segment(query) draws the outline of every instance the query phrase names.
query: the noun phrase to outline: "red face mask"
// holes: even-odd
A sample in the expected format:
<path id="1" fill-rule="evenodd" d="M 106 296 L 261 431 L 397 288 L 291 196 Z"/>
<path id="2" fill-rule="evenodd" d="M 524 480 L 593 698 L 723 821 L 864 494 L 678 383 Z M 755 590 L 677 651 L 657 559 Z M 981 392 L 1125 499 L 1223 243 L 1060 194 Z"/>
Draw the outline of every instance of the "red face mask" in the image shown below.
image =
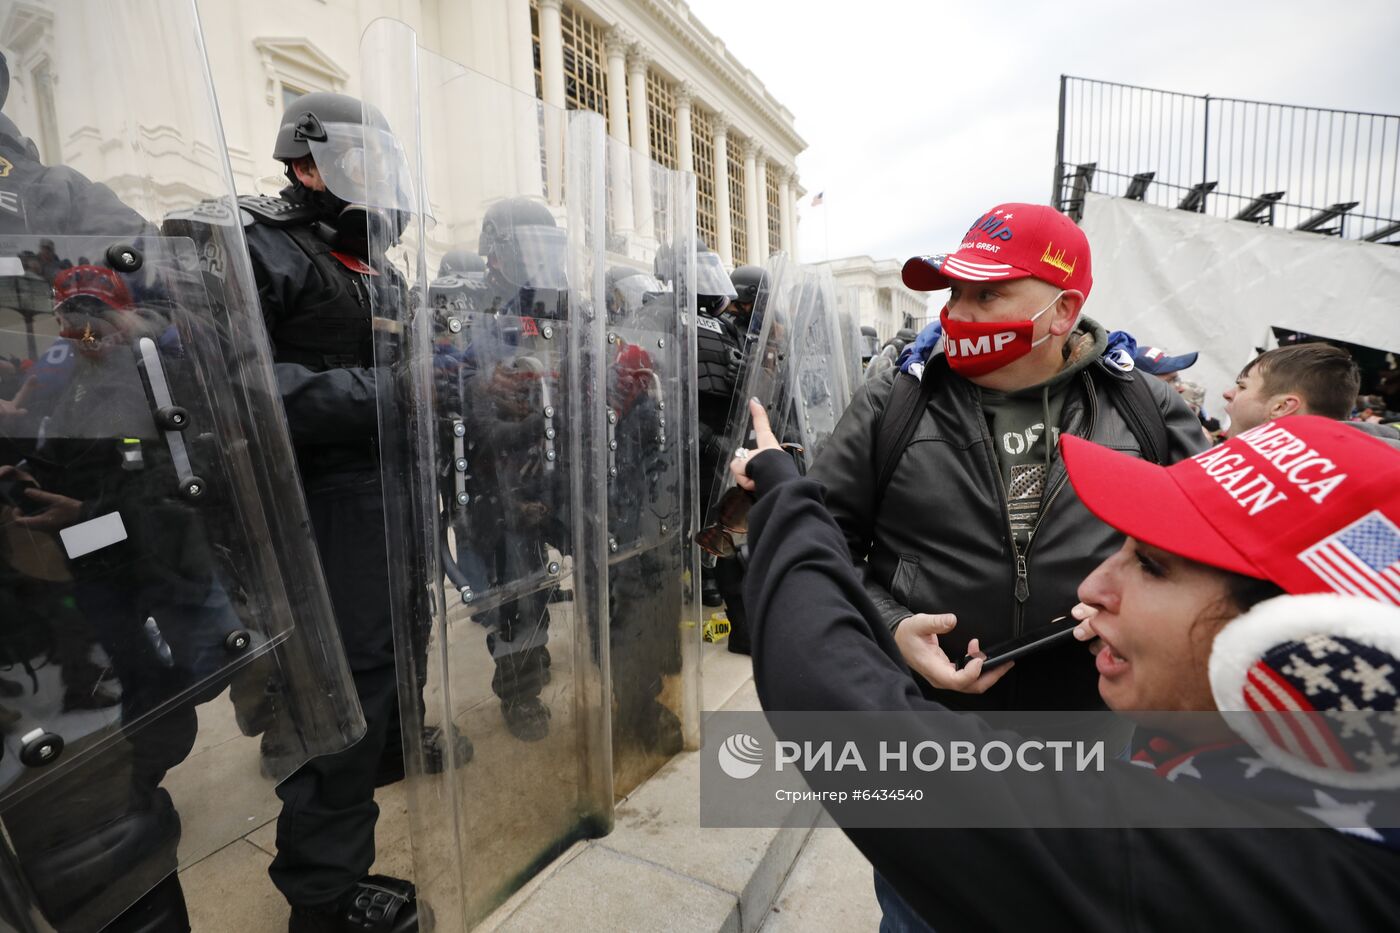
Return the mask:
<path id="1" fill-rule="evenodd" d="M 950 367 L 956 372 L 966 377 L 982 376 L 998 370 L 1028 354 L 1051 337 L 1049 333 L 1037 341 L 1032 339 L 1035 321 L 1054 305 L 1065 292 L 1061 291 L 1050 303 L 1028 319 L 1016 321 L 982 322 L 954 320 L 949 317 L 946 305 L 939 315 L 944 334 L 945 352 Z"/>

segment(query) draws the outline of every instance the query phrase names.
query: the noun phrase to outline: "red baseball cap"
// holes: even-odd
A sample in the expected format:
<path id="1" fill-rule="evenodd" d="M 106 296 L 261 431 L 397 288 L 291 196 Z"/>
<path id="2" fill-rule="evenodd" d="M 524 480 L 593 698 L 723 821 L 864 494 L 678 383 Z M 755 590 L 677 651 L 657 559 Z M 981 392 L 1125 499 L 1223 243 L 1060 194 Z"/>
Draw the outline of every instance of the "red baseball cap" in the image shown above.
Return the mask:
<path id="1" fill-rule="evenodd" d="M 913 290 L 934 291 L 950 287 L 953 281 L 973 282 L 1002 281 L 1033 277 L 1066 290 L 1077 290 L 1087 297 L 1093 285 L 1089 242 L 1082 231 L 1069 217 L 1050 206 L 1024 203 L 1009 203 L 999 205 L 977 219 L 969 229 L 958 249 L 954 253 L 910 258 L 902 268 L 903 283 Z"/>
<path id="2" fill-rule="evenodd" d="M 1104 522 L 1135 539 L 1208 565 L 1273 582 L 1291 594 L 1339 591 L 1400 605 L 1400 450 L 1345 423 L 1315 416 L 1290 416 L 1257 426 L 1220 445 L 1167 468 L 1070 436 L 1060 443 L 1070 481 L 1085 506 Z"/>
<path id="3" fill-rule="evenodd" d="M 109 268 L 92 265 L 77 265 L 61 271 L 54 279 L 54 298 L 56 310 L 72 299 L 81 297 L 92 298 L 114 309 L 120 310 L 129 309 L 133 303 L 130 291 L 120 276 Z"/>

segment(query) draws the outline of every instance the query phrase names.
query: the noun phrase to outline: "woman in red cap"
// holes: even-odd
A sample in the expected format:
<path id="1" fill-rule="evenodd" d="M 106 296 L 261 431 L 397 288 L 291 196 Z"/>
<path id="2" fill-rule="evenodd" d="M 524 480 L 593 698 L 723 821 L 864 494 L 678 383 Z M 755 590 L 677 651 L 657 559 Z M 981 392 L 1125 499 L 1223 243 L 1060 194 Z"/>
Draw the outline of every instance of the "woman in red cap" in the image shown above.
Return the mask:
<path id="1" fill-rule="evenodd" d="M 1062 451 L 1074 490 L 1095 515 L 1128 537 L 1080 586 L 1076 636 L 1096 649 L 1100 692 L 1110 708 L 1138 722 L 1130 763 L 1109 762 L 1103 773 L 1054 775 L 1029 785 L 996 773 L 978 777 L 977 795 L 1014 814 L 1054 811 L 1059 826 L 1120 828 L 1046 829 L 1043 817 L 997 823 L 1031 828 L 964 829 L 924 828 L 845 830 L 882 876 L 939 932 L 968 929 L 1178 929 L 1203 922 L 1221 929 L 1383 929 L 1400 922 L 1400 824 L 1395 791 L 1400 775 L 1400 452 L 1344 424 L 1310 416 L 1268 422 L 1200 455 L 1165 468 L 1068 436 Z M 746 599 L 751 607 L 756 684 L 766 711 L 943 712 L 921 693 L 853 570 L 842 535 L 821 504 L 823 490 L 778 453 L 763 411 L 752 403 L 759 448 L 731 464 L 740 484 L 758 496 L 747 522 L 751 557 Z M 1176 825 L 1289 827 L 1150 829 L 1163 823 L 1104 820 L 1103 812 L 1135 795 L 1151 795 L 1164 809 L 1228 798 L 1242 822 L 1190 822 Z M 990 728 L 971 716 L 908 717 L 925 739 L 990 737 Z M 953 667 L 932 635 L 913 667 Z M 938 826 L 937 813 L 972 803 L 933 798 L 924 804 Z M 1372 718 L 1331 720 L 1330 711 L 1366 710 Z M 1263 801 L 1295 821 L 1262 819 Z M 807 772 L 813 790 L 829 778 Z M 971 676 L 980 675 L 980 657 L 966 666 Z M 769 717 L 781 739 L 783 717 Z"/>

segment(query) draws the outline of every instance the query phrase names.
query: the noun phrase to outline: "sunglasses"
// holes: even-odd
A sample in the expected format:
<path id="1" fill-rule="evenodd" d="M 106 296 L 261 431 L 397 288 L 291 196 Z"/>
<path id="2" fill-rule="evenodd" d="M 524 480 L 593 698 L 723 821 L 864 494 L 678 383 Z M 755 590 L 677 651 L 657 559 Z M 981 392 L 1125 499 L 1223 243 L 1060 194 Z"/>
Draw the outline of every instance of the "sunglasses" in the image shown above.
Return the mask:
<path id="1" fill-rule="evenodd" d="M 747 535 L 747 521 L 750 509 L 755 501 L 754 495 L 736 485 L 729 488 L 720 499 L 716 509 L 716 521 L 696 534 L 694 541 L 706 552 L 720 559 L 732 559 L 738 554 L 739 544 L 735 537 Z M 801 444 L 785 443 L 782 448 L 801 463 L 801 456 L 805 451 Z"/>

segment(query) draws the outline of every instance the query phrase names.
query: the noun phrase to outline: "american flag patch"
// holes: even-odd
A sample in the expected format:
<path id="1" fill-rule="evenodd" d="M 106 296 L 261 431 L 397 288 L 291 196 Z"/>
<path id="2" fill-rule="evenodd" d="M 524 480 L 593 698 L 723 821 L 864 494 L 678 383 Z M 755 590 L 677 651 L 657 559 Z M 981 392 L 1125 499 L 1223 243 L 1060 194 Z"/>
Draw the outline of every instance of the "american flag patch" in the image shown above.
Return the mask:
<path id="1" fill-rule="evenodd" d="M 1378 511 L 1372 511 L 1351 525 L 1311 546 L 1298 555 L 1298 559 L 1337 592 L 1353 594 L 1400 606 L 1400 529 Z"/>

